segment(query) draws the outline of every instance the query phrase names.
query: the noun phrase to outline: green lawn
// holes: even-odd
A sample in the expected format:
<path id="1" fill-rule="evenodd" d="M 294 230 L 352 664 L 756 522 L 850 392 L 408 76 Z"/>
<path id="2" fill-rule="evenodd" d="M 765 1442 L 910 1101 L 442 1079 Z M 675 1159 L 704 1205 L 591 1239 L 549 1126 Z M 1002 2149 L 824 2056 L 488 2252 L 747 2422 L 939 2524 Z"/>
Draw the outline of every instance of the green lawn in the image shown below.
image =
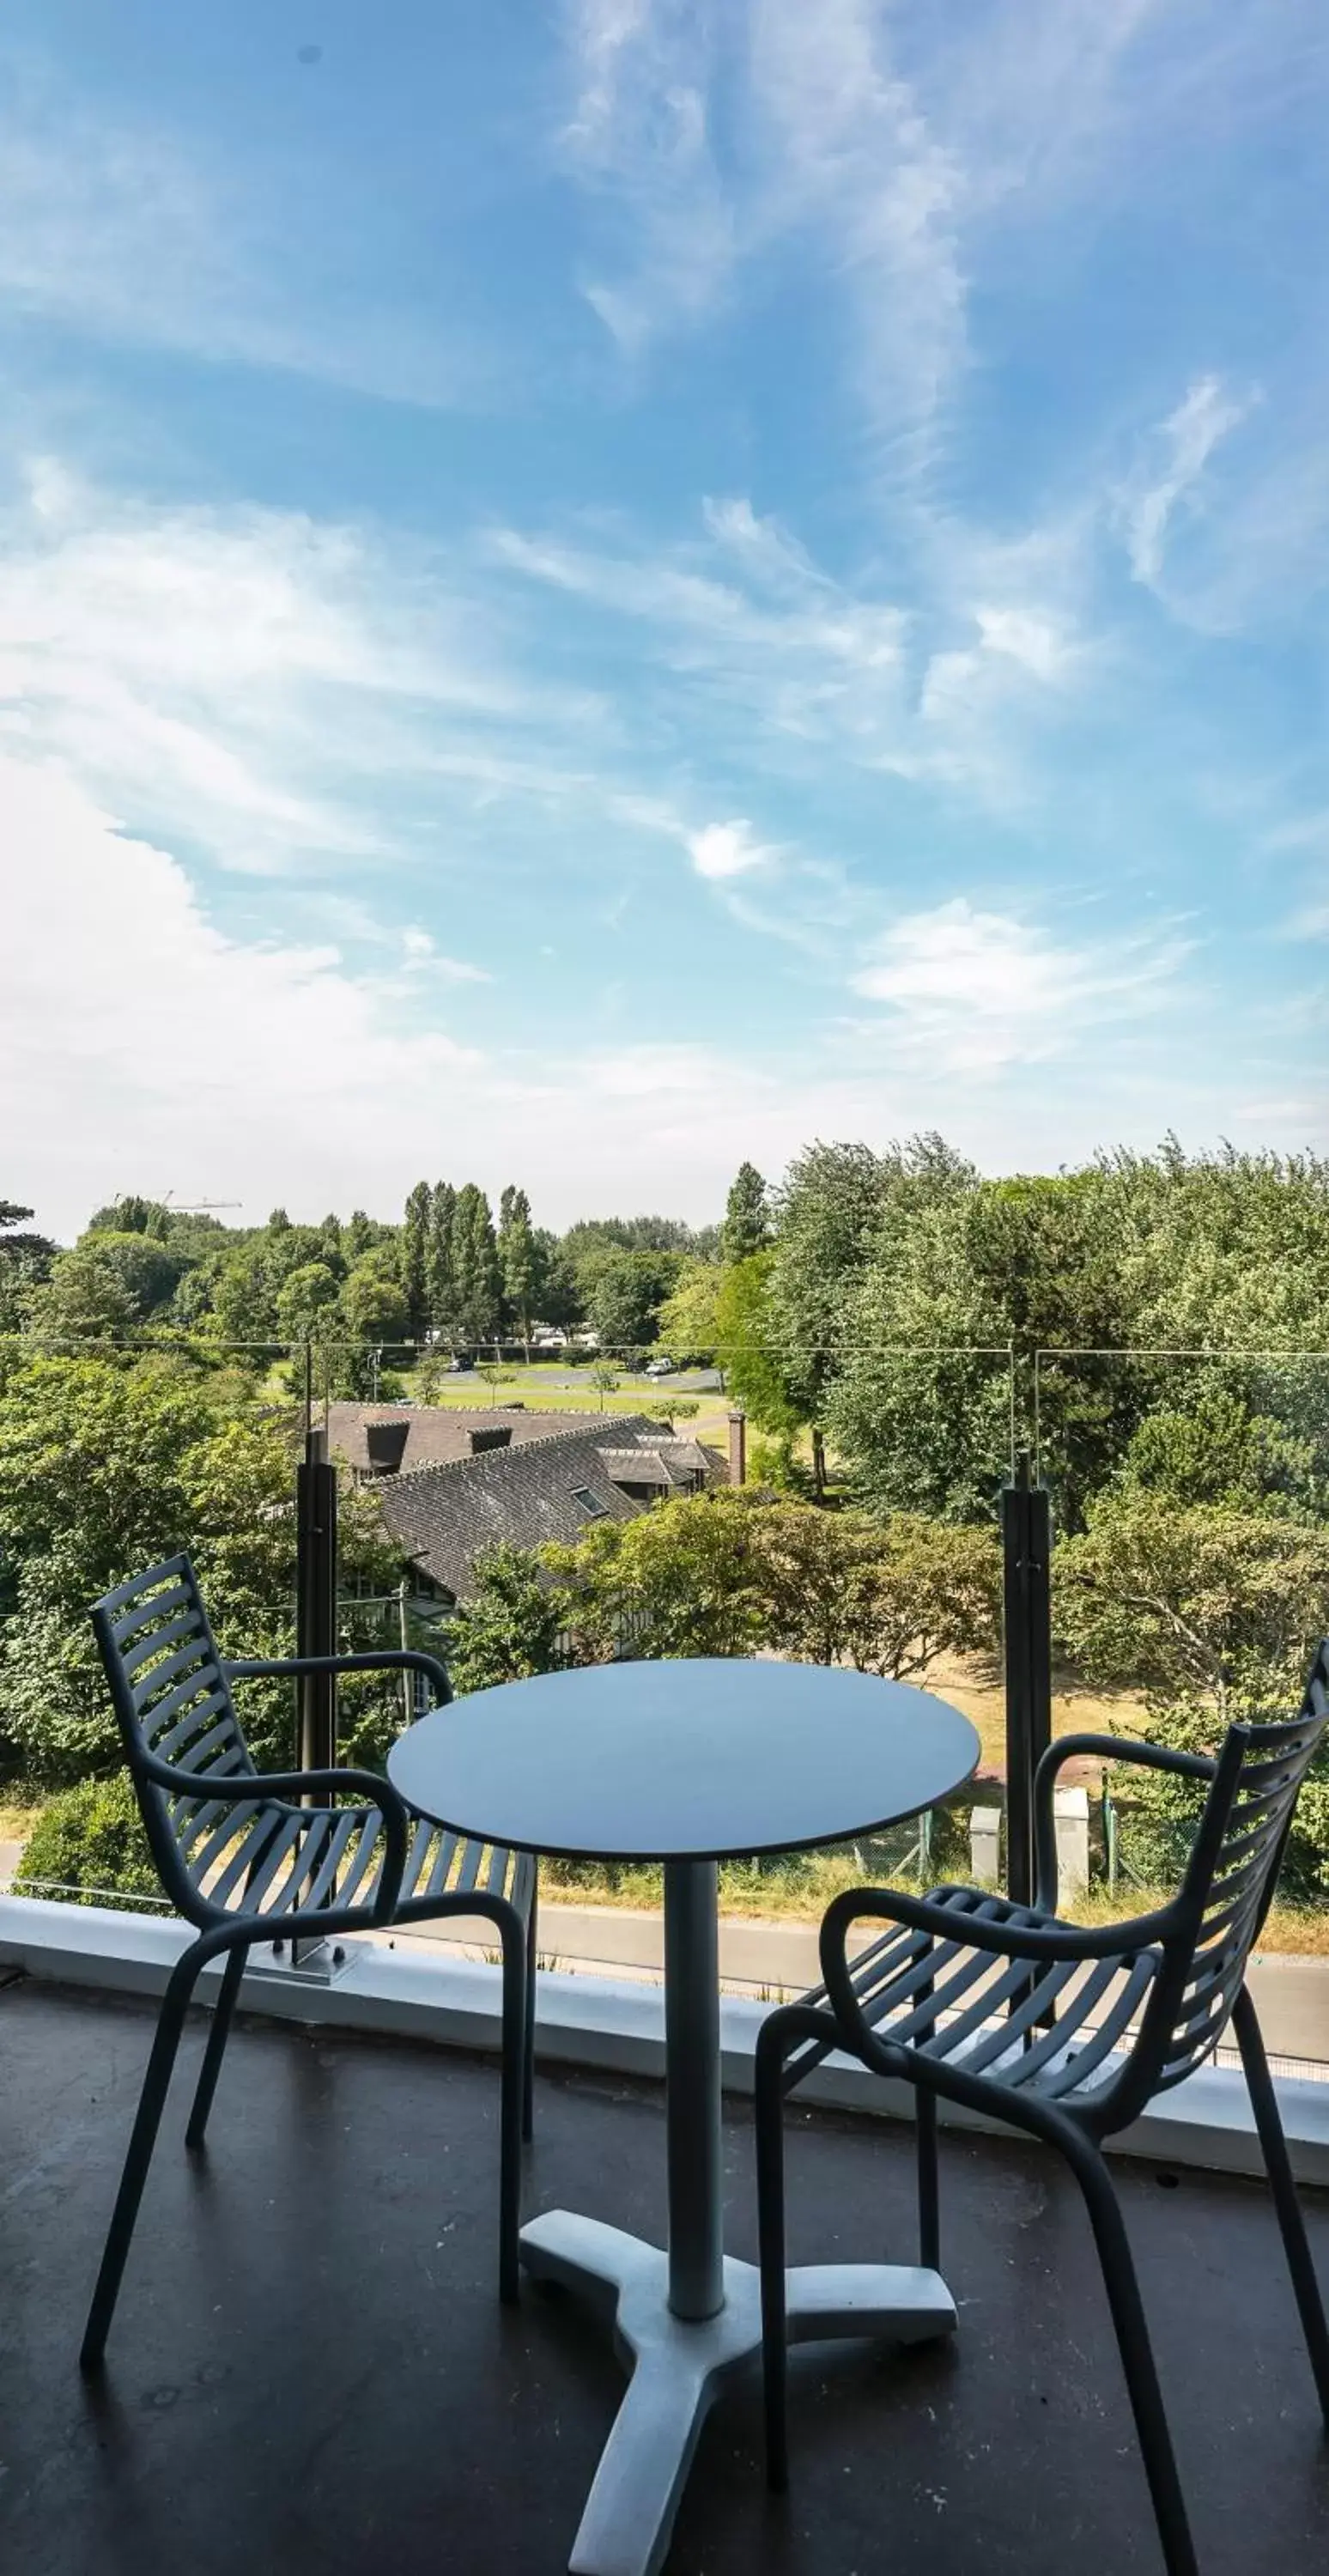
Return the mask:
<path id="1" fill-rule="evenodd" d="M 521 1402 L 529 1411 L 603 1412 L 610 1419 L 614 1413 L 661 1415 L 661 1408 L 672 1402 L 698 1405 L 697 1413 L 678 1422 L 679 1433 L 726 1443 L 729 1398 L 715 1391 L 693 1392 L 625 1370 L 617 1372 L 618 1384 L 613 1391 L 602 1394 L 591 1382 L 589 1373 L 554 1366 L 508 1364 L 493 1385 L 468 1373 L 435 1387 L 432 1401 L 444 1407 L 471 1409 Z M 405 1378 L 408 1396 L 414 1396 L 414 1373 Z"/>

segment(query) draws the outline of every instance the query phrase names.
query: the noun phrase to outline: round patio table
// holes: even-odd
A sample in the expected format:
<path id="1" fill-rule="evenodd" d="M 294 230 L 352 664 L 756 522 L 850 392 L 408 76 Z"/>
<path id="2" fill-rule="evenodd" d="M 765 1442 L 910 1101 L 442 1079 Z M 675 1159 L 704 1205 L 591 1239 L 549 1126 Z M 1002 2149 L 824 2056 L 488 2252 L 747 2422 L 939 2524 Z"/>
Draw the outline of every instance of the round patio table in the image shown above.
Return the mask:
<path id="1" fill-rule="evenodd" d="M 522 2260 L 532 2275 L 576 2290 L 612 2312 L 617 2345 L 633 2374 L 593 2483 L 569 2563 L 576 2576 L 656 2576 L 704 2416 L 725 2378 L 761 2345 L 758 2270 L 723 2254 L 717 1862 L 852 1839 L 928 1809 L 973 1774 L 981 1746 L 964 1715 L 922 1690 L 841 1669 L 758 1660 L 700 1659 L 616 1664 L 541 1676 L 472 1695 L 426 1715 L 397 1739 L 387 1765 L 395 1788 L 424 1816 L 473 1839 L 558 1857 L 664 1863 L 668 2251 L 588 2216 L 554 2210 L 523 2228 Z M 955 2308 L 938 2273 L 917 2266 L 837 2265 L 796 2269 L 789 2274 L 789 2335 L 802 2340 L 871 2335 L 918 2341 L 954 2327 Z"/>

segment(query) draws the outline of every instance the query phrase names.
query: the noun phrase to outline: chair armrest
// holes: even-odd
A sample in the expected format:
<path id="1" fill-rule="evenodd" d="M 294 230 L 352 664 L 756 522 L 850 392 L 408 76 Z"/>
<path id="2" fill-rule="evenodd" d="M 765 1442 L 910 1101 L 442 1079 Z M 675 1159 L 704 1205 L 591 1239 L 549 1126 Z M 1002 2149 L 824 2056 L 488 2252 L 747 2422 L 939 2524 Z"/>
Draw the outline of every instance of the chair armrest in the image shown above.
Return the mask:
<path id="1" fill-rule="evenodd" d="M 379 1924 L 393 1921 L 405 1870 L 410 1822 L 407 1806 L 391 1783 L 370 1772 L 350 1767 L 273 1773 L 193 1774 L 144 1750 L 135 1755 L 134 1770 L 175 1796 L 203 1793 L 207 1800 L 240 1804 L 269 1799 L 297 1799 L 307 1792 L 351 1790 L 360 1794 L 367 1808 L 376 1809 L 382 1816 L 386 1846 L 377 1894 L 372 1908 L 361 1909 L 362 1919 Z M 288 1930 L 298 1922 L 298 1908 L 285 1920 Z"/>
<path id="2" fill-rule="evenodd" d="M 223 1661 L 222 1669 L 227 1680 L 255 1677 L 282 1677 L 390 1669 L 419 1670 L 432 1682 L 438 1694 L 437 1705 L 449 1705 L 453 1695 L 446 1668 L 440 1660 L 420 1650 L 405 1649 L 385 1650 L 375 1652 Z"/>
<path id="3" fill-rule="evenodd" d="M 883 1919 L 926 1934 L 958 1948 L 985 1951 L 998 1958 L 1079 1964 L 1126 1954 L 1157 1944 L 1165 1945 L 1184 1930 L 1176 1903 L 1154 1913 L 1102 1926 L 1019 1926 L 912 1897 L 895 1889 L 852 1889 L 834 1899 L 822 1921 L 819 1945 L 822 1976 L 830 2004 L 850 2047 L 861 2054 L 861 2037 L 881 2043 L 864 2018 L 853 1988 L 846 1947 L 849 1930 L 858 1918 Z"/>
<path id="4" fill-rule="evenodd" d="M 1043 1753 L 1036 1770 L 1033 1796 L 1036 1875 L 1036 1902 L 1042 1910 L 1056 1912 L 1058 1881 L 1053 1793 L 1057 1774 L 1066 1761 L 1081 1756 L 1097 1756 L 1208 1783 L 1215 1777 L 1216 1763 L 1209 1757 L 1153 1744 L 1144 1739 L 1086 1732 L 1062 1736 Z"/>

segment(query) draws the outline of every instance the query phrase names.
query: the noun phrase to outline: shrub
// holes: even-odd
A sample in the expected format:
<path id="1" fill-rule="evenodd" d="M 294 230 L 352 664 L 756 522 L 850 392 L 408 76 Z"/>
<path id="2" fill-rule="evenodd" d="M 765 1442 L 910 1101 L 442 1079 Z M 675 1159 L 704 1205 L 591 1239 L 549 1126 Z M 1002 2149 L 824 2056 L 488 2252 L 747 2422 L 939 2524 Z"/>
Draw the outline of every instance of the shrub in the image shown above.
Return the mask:
<path id="1" fill-rule="evenodd" d="M 444 1650 L 454 1689 L 461 1695 L 556 1669 L 562 1658 L 562 1630 L 567 1608 L 562 1594 L 543 1570 L 535 1553 L 501 1542 L 481 1554 L 476 1561 L 477 1588 L 473 1598 L 459 1606 L 445 1632 Z"/>
<path id="2" fill-rule="evenodd" d="M 1128 1764 L 1113 1767 L 1106 1784 L 1117 1806 L 1119 1856 L 1129 1880 L 1142 1886 L 1176 1886 L 1185 1870 L 1205 1796 L 1204 1786 Z M 1284 1854 L 1279 1883 L 1284 1901 L 1306 1905 L 1324 1904 L 1329 1894 L 1329 1751 L 1321 1750 L 1301 1791 Z M 1179 1750 L 1214 1754 L 1222 1742 L 1223 1729 L 1203 1701 L 1179 1700 L 1170 1707 L 1151 1705 L 1146 1732 L 1151 1740 Z M 1271 1720 L 1295 1714 L 1295 1701 L 1236 1709 L 1232 1716 Z"/>
<path id="3" fill-rule="evenodd" d="M 123 1773 L 109 1778 L 86 1780 L 56 1796 L 45 1809 L 24 1847 L 17 1877 L 27 1883 L 16 1891 L 27 1895 L 58 1894 L 67 1901 L 94 1904 L 108 1895 L 161 1898 L 162 1892 L 130 1782 Z"/>

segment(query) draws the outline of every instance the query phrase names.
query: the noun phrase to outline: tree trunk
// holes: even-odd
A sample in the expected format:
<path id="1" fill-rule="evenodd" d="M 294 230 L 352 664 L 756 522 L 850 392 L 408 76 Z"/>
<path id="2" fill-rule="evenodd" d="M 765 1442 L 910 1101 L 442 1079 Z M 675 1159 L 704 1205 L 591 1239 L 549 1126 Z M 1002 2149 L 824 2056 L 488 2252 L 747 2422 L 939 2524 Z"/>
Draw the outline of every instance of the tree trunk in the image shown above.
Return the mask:
<path id="1" fill-rule="evenodd" d="M 826 1488 L 826 1461 L 824 1437 L 821 1427 L 814 1425 L 811 1432 L 813 1460 L 814 1490 L 818 1500 L 824 1499 Z"/>

